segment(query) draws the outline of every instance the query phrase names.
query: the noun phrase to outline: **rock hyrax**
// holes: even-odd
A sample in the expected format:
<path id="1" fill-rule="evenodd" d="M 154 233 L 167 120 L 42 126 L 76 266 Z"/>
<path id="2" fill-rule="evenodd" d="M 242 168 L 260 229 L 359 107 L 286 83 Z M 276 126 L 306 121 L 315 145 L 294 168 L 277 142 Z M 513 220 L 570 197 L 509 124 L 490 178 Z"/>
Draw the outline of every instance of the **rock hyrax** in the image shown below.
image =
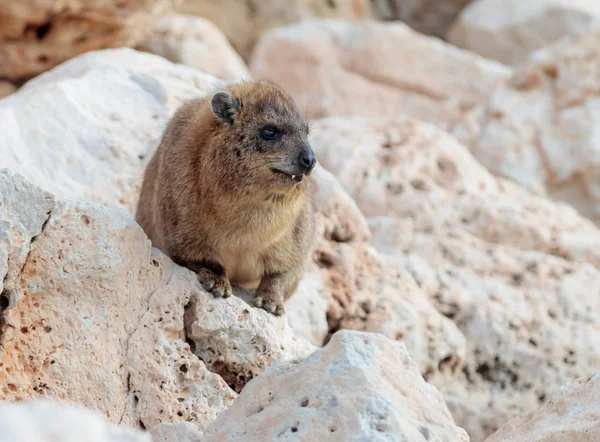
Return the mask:
<path id="1" fill-rule="evenodd" d="M 192 100 L 180 107 L 168 125 L 158 148 L 149 163 L 145 172 L 136 218 L 156 248 L 160 249 L 175 262 L 196 272 L 204 287 L 218 297 L 229 297 L 232 292 L 231 285 L 256 290 L 253 304 L 278 316 L 284 313 L 284 303 L 295 291 L 309 258 L 314 236 L 313 178 L 309 176 L 317 161 L 307 139 L 309 128 L 290 96 L 272 83 L 260 81 L 244 81 L 226 87 L 209 97 Z"/>

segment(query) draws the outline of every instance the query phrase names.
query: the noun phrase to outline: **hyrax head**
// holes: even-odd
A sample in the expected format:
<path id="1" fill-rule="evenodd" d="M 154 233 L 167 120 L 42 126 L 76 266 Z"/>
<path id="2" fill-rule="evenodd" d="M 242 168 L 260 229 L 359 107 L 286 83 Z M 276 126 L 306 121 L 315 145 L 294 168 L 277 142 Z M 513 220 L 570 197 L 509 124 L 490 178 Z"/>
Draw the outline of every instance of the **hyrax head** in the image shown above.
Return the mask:
<path id="1" fill-rule="evenodd" d="M 228 167 L 245 185 L 270 192 L 287 192 L 297 187 L 311 172 L 316 164 L 316 159 L 308 141 L 308 125 L 300 113 L 291 97 L 274 84 L 262 81 L 257 81 L 234 84 L 225 90 L 214 94 L 211 101 L 212 110 L 222 128 L 220 136 L 223 148 L 234 151 L 226 158 L 233 158 Z"/>

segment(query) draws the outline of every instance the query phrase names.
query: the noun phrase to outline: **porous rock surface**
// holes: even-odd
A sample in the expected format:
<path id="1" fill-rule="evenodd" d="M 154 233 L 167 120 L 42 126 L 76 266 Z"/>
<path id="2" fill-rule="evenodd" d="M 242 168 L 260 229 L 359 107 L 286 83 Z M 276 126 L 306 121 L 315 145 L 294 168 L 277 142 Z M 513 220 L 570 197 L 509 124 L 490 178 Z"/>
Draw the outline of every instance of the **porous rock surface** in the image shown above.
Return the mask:
<path id="1" fill-rule="evenodd" d="M 592 442 L 600 440 L 600 424 L 598 418 L 600 411 L 600 374 L 597 373 L 589 377 L 578 379 L 564 386 L 545 404 L 538 409 L 517 417 L 507 423 L 497 432 L 488 438 L 485 442 L 558 442 L 565 441 Z"/>
<path id="2" fill-rule="evenodd" d="M 206 308 L 197 312 L 188 307 L 185 317 L 190 323 L 202 323 L 214 333 L 201 343 L 209 346 L 211 369 L 216 359 L 224 367 L 236 366 L 256 374 L 279 357 L 303 357 L 314 348 L 293 336 L 285 320 L 249 306 L 239 298 L 217 299 L 201 289 L 194 273 L 175 265 L 164 255 L 151 247 L 150 242 L 128 212 L 84 201 L 52 200 L 44 193 L 35 189 L 19 176 L 5 170 L 0 175 L 0 189 L 8 189 L 2 205 L 13 215 L 0 219 L 0 237 L 10 239 L 1 246 L 2 269 L 9 269 L 8 285 L 2 292 L 0 326 L 0 398 L 6 400 L 28 399 L 42 395 L 66 399 L 100 410 L 113 422 L 150 428 L 162 422 L 192 421 L 200 431 L 237 396 L 220 376 L 211 372 L 202 360 L 193 354 L 186 340 L 184 312 L 190 301 Z M 30 204 L 39 206 L 38 226 L 29 226 L 28 214 L 37 212 Z M 195 351 L 202 354 L 200 343 L 194 343 Z"/>
<path id="3" fill-rule="evenodd" d="M 0 101 L 0 120 L 3 128 L 0 143 L 1 165 L 19 173 L 35 184 L 61 197 L 79 198 L 126 209 L 133 213 L 145 165 L 159 142 L 165 125 L 177 108 L 183 101 L 207 94 L 222 83 L 213 77 L 182 65 L 175 65 L 160 57 L 126 48 L 91 52 L 72 59 L 26 83 L 18 92 Z"/>
<path id="4" fill-rule="evenodd" d="M 534 54 L 531 62 L 521 68 L 511 79 L 500 85 L 478 106 L 471 111 L 453 130 L 453 134 L 469 147 L 475 157 L 493 173 L 509 178 L 530 189 L 568 203 L 597 224 L 600 220 L 600 181 L 599 177 L 600 139 L 597 128 L 600 123 L 600 59 L 597 49 L 600 43 L 600 30 L 595 29 L 580 35 L 567 38 Z"/>
<path id="5" fill-rule="evenodd" d="M 317 230 L 319 238 L 323 238 L 315 248 L 314 259 L 326 287 L 330 290 L 332 298 L 327 307 L 327 316 L 330 334 L 342 329 L 348 329 L 380 333 L 392 340 L 396 339 L 404 342 L 423 375 L 452 376 L 461 364 L 465 354 L 465 340 L 453 322 L 442 316 L 426 298 L 408 272 L 396 266 L 392 267 L 368 242 L 370 233 L 365 219 L 354 202 L 343 189 L 331 173 L 318 166 L 314 173 L 318 184 L 316 203 L 318 225 Z"/>
<path id="6" fill-rule="evenodd" d="M 18 403 L 0 402 L 0 442 L 43 442 L 47 441 L 68 442 L 79 442 L 84 440 L 88 442 L 153 442 L 151 437 L 146 433 L 110 423 L 99 413 L 77 405 L 62 403 L 45 399 Z"/>
<path id="7" fill-rule="evenodd" d="M 201 433 L 197 430 L 196 426 L 189 422 L 180 422 L 176 423 L 162 423 L 156 426 L 151 430 L 152 442 L 201 442 Z"/>
<path id="8" fill-rule="evenodd" d="M 374 16 L 369 0 L 262 0 L 258 1 L 248 0 L 229 0 L 225 2 L 221 0 L 183 0 L 180 12 L 207 18 L 221 29 L 244 59 L 249 60 L 256 42 L 265 31 L 288 24 L 316 17 L 325 17 L 342 19 L 352 21 L 370 18 Z"/>
<path id="9" fill-rule="evenodd" d="M 469 441 L 467 434 L 455 424 L 441 396 L 432 385 L 425 383 L 403 344 L 389 340 L 381 335 L 349 331 L 338 331 L 327 345 L 301 361 L 293 360 L 275 364 L 259 377 L 249 383 L 231 408 L 221 414 L 205 433 L 203 441 L 248 440 L 353 440 L 383 441 L 388 440 L 433 441 Z"/>
<path id="10" fill-rule="evenodd" d="M 459 47 L 470 50 L 483 56 L 497 60 L 509 65 L 518 65 L 526 61 L 532 52 L 555 42 L 566 36 L 579 34 L 600 22 L 600 4 L 594 1 L 582 0 L 531 0 L 526 2 L 519 0 L 479 0 L 472 3 L 464 9 L 450 30 L 447 37 L 449 42 Z"/>
<path id="11" fill-rule="evenodd" d="M 311 20 L 270 31 L 263 36 L 256 48 L 250 66 L 253 77 L 269 79 L 282 85 L 297 101 L 301 109 L 311 119 L 334 115 L 386 116 L 403 115 L 431 122 L 446 127 L 460 118 L 465 111 L 483 99 L 498 82 L 507 78 L 511 72 L 505 66 L 451 46 L 438 39 L 420 35 L 401 23 L 362 22 L 352 23 L 335 20 Z"/>
<path id="12" fill-rule="evenodd" d="M 565 382 L 592 373 L 599 362 L 600 310 L 599 294 L 600 272 L 591 263 L 598 265 L 598 230 L 570 208 L 532 195 L 510 182 L 493 177 L 471 157 L 468 150 L 451 137 L 428 124 L 402 119 L 389 119 L 332 118 L 312 124 L 312 143 L 323 166 L 332 171 L 368 217 L 372 243 L 391 268 L 407 270 L 430 301 L 459 327 L 466 340 L 466 357 L 445 361 L 452 369 L 428 374 L 427 379 L 440 389 L 457 423 L 468 431 L 473 441 L 481 441 L 511 417 L 536 407 Z"/>
<path id="13" fill-rule="evenodd" d="M 232 47 L 223 33 L 211 22 L 203 18 L 179 14 L 171 14 L 163 17 L 156 22 L 150 36 L 138 46 L 138 49 L 159 55 L 174 63 L 179 63 L 190 66 L 215 77 L 225 80 L 236 80 L 249 77 L 248 69 L 242 59 Z"/>
<path id="14" fill-rule="evenodd" d="M 22 0 L 17 2 L 4 1 L 0 7 L 0 78 L 13 79 L 26 79 L 45 71 L 68 59 L 85 52 L 105 48 L 128 46 L 133 46 L 142 41 L 150 32 L 153 23 L 157 18 L 171 9 L 180 0 L 97 0 L 92 2 L 79 0 L 64 2 Z"/>

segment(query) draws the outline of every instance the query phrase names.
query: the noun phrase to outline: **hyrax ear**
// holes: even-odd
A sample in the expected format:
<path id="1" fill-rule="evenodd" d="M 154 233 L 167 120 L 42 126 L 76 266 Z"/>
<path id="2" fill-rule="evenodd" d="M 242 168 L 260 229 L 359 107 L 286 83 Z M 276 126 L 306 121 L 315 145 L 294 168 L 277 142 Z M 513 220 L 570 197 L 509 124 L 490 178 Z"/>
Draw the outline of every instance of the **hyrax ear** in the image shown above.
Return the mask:
<path id="1" fill-rule="evenodd" d="M 217 92 L 213 97 L 211 103 L 214 114 L 220 119 L 231 125 L 238 116 L 240 108 L 240 101 L 228 92 Z"/>

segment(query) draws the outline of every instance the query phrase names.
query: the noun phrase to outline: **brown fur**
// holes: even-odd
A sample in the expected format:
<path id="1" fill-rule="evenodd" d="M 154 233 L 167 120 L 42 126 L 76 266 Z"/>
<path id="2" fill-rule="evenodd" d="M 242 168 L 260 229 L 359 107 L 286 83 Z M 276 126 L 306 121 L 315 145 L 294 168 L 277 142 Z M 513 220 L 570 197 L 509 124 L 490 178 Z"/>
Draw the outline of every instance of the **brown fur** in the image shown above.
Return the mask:
<path id="1" fill-rule="evenodd" d="M 136 216 L 138 222 L 156 246 L 178 263 L 198 273 L 206 288 L 216 296 L 230 296 L 231 284 L 256 290 L 254 304 L 277 315 L 284 313 L 283 302 L 293 294 L 305 269 L 314 236 L 314 212 L 311 188 L 312 178 L 304 174 L 302 182 L 297 183 L 290 178 L 298 166 L 298 155 L 311 150 L 307 140 L 308 127 L 291 98 L 276 86 L 267 82 L 244 82 L 227 86 L 225 95 L 195 99 L 185 104 L 177 111 L 167 127 L 161 142 L 146 169 Z M 281 137 L 273 141 L 261 138 L 265 126 L 278 128 Z M 290 175 L 274 172 L 273 168 L 286 171 Z"/>

